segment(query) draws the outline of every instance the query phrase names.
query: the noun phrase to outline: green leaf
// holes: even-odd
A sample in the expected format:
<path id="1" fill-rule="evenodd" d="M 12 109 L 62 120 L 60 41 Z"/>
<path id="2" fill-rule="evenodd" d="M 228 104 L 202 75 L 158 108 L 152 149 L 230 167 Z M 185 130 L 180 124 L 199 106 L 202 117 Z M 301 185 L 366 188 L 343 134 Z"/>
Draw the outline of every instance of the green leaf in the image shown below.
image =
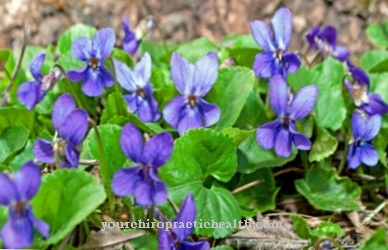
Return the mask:
<path id="1" fill-rule="evenodd" d="M 220 246 L 212 247 L 211 250 L 233 250 L 233 248 L 227 245 L 224 245 Z"/>
<path id="2" fill-rule="evenodd" d="M 374 234 L 367 239 L 361 244 L 360 249 L 361 250 L 373 250 L 377 249 L 386 250 L 388 249 L 388 244 L 386 234 L 386 230 L 383 228 L 378 228 L 374 233 Z"/>
<path id="3" fill-rule="evenodd" d="M 121 149 L 120 139 L 121 131 L 122 130 L 120 126 L 109 124 L 98 125 L 98 129 L 101 136 L 102 145 L 107 166 L 107 173 L 105 173 L 102 168 L 100 172 L 103 176 L 107 174 L 110 181 L 113 177 L 117 170 L 123 167 L 127 159 Z M 87 149 L 93 158 L 99 160 L 100 163 L 102 159 L 98 146 L 98 141 L 94 130 L 91 130 L 88 135 L 86 139 L 86 145 Z"/>
<path id="4" fill-rule="evenodd" d="M 10 126 L 19 125 L 24 127 L 28 130 L 30 131 L 33 129 L 34 123 L 34 112 L 32 111 L 28 111 L 27 109 L 23 108 L 10 107 L 6 107 L 4 108 L 0 108 L 0 132 L 5 128 Z"/>
<path id="5" fill-rule="evenodd" d="M 95 180 L 91 174 L 75 169 L 59 169 L 47 175 L 43 178 L 41 187 L 38 193 L 31 202 L 36 217 L 48 223 L 50 227 L 50 235 L 45 245 L 56 244 L 70 232 L 100 205 L 106 200 L 106 195 L 102 186 Z"/>
<path id="6" fill-rule="evenodd" d="M 179 45 L 179 46 L 176 51 L 178 54 L 192 63 L 195 63 L 203 57 L 209 52 L 217 52 L 218 48 L 218 46 L 212 42 L 212 41 L 207 38 L 200 38 L 193 41 Z"/>
<path id="7" fill-rule="evenodd" d="M 327 221 L 329 222 L 321 222 L 317 227 L 315 230 L 316 234 L 320 237 L 326 236 L 333 237 L 342 237 L 344 234 L 344 232 L 341 227 L 337 224 Z"/>
<path id="8" fill-rule="evenodd" d="M 151 56 L 153 66 L 161 67 L 162 66 L 168 66 L 171 55 L 171 51 L 175 50 L 176 46 L 177 45 L 166 45 L 169 51 L 167 52 L 165 47 L 164 47 L 162 43 L 158 43 L 144 40 L 140 44 L 140 48 L 138 49 L 142 52 L 140 53 L 143 54 L 146 52 L 149 52 Z"/>
<path id="9" fill-rule="evenodd" d="M 301 216 L 295 215 L 291 215 L 290 217 L 291 219 L 296 233 L 300 238 L 308 240 L 308 239 L 312 241 L 312 243 L 315 243 L 318 238 L 318 237 L 316 234 L 310 227 L 307 223 Z"/>
<path id="10" fill-rule="evenodd" d="M 131 68 L 135 67 L 134 66 L 134 63 L 132 59 L 129 54 L 122 50 L 117 48 L 114 48 L 111 54 L 111 58 L 112 57 L 115 59 L 124 63 Z"/>
<path id="11" fill-rule="evenodd" d="M 9 165 L 9 169 L 13 172 L 15 172 L 19 170 L 23 165 L 25 163 L 28 161 L 34 160 L 35 158 L 34 154 L 33 153 L 33 144 L 32 140 L 28 140 L 26 144 L 22 150 L 10 161 Z"/>
<path id="12" fill-rule="evenodd" d="M 242 109 L 255 82 L 255 77 L 253 73 L 250 69 L 243 67 L 232 67 L 230 68 L 224 68 L 219 71 L 218 78 L 214 86 L 205 99 L 206 99 L 211 103 L 218 105 L 221 111 L 220 119 L 215 126 L 215 130 L 221 130 L 224 128 L 232 126 L 236 121 Z"/>
<path id="13" fill-rule="evenodd" d="M 387 153 L 386 149 L 388 145 L 388 139 L 387 141 L 388 135 L 388 130 L 386 129 L 380 129 L 380 131 L 374 140 L 374 146 L 376 147 L 379 157 L 380 163 L 386 167 L 387 167 L 387 163 L 386 159 L 387 157 Z"/>
<path id="14" fill-rule="evenodd" d="M 74 40 L 79 37 L 86 37 L 92 39 L 94 35 L 94 34 L 97 30 L 93 27 L 85 25 L 81 23 L 78 23 L 67 30 L 59 37 L 58 44 L 58 49 L 61 54 L 65 54 L 66 53 L 71 52 L 71 46 Z"/>
<path id="15" fill-rule="evenodd" d="M 263 212 L 275 209 L 276 205 L 275 200 L 277 194 L 280 188 L 276 188 L 273 174 L 270 168 L 263 168 L 249 174 L 242 174 L 240 182 L 238 187 L 240 187 L 260 179 L 264 181 L 255 186 L 234 194 L 234 196 L 240 205 L 241 215 L 246 218 L 253 217 L 259 212 Z"/>
<path id="16" fill-rule="evenodd" d="M 367 35 L 371 42 L 378 46 L 387 47 L 388 47 L 388 22 L 383 22 L 385 23 L 379 23 L 371 24 L 367 27 L 366 31 L 366 35 Z"/>
<path id="17" fill-rule="evenodd" d="M 313 111 L 316 116 L 316 120 L 322 127 L 330 129 L 334 131 L 338 130 L 341 126 L 346 117 L 346 109 L 342 93 L 342 78 L 345 72 L 344 66 L 336 60 L 332 58 L 329 58 L 320 64 L 313 70 L 302 66 L 298 71 L 293 74 L 288 75 L 287 79 L 294 92 L 305 86 L 312 84 L 316 84 L 319 90 L 317 100 Z"/>
<path id="18" fill-rule="evenodd" d="M 232 140 L 227 136 L 208 129 L 195 129 L 187 132 L 181 137 L 175 141 L 174 149 L 172 157 L 166 165 L 160 168 L 159 177 L 167 183 L 169 196 L 178 206 L 182 203 L 188 192 L 192 193 L 195 199 L 197 210 L 196 221 L 211 222 L 213 218 L 215 222 L 228 222 L 233 223 L 233 219 L 239 221 L 240 215 L 239 207 L 237 202 L 228 190 L 217 185 L 214 179 L 224 182 L 229 181 L 235 173 L 237 165 L 236 149 Z M 203 235 L 212 236 L 216 238 L 221 238 L 233 232 L 235 228 L 196 228 L 196 233 Z M 164 211 L 171 218 L 176 217 L 169 205 L 162 206 Z M 184 171 L 181 170 L 184 165 Z"/>
<path id="19" fill-rule="evenodd" d="M 101 124 L 109 123 L 118 125 L 122 126 L 127 123 L 132 123 L 140 129 L 147 132 L 154 134 L 156 133 L 154 125 L 149 126 L 141 121 L 138 117 L 129 111 L 129 107 L 124 99 L 120 93 L 114 92 L 108 96 L 101 118 Z"/>
<path id="20" fill-rule="evenodd" d="M 296 157 L 297 151 L 294 146 L 292 152 L 288 158 L 284 158 L 276 155 L 276 153 L 272 150 L 266 150 L 260 147 L 256 139 L 256 133 L 249 136 L 244 142 L 242 142 L 238 148 L 238 172 L 244 173 L 248 174 L 253 172 L 260 168 L 274 167 L 278 167 L 283 165 L 292 160 Z"/>
<path id="21" fill-rule="evenodd" d="M 26 143 L 28 138 L 29 132 L 25 127 L 21 126 L 12 126 L 6 128 L 1 132 L 0 137 L 0 163 L 5 164 L 6 159 L 19 150 L 23 148 Z"/>
<path id="22" fill-rule="evenodd" d="M 347 177 L 342 178 L 338 178 L 334 170 L 332 169 L 326 169 L 316 168 L 311 170 L 307 173 L 306 180 L 296 180 L 295 184 L 298 192 L 302 194 L 316 209 L 328 211 L 345 211 L 360 210 L 360 205 L 356 201 L 359 197 L 361 193 L 361 188 Z"/>
<path id="23" fill-rule="evenodd" d="M 363 69 L 367 71 L 374 72 L 381 72 L 388 71 L 388 51 L 382 50 L 372 50 L 366 52 L 361 56 L 360 60 L 360 64 Z"/>
<path id="24" fill-rule="evenodd" d="M 157 250 L 158 248 L 158 241 L 156 236 L 151 234 L 148 231 L 146 234 L 140 237 L 138 237 L 132 240 L 130 240 L 130 243 L 133 248 L 133 249 L 140 250 Z"/>
<path id="25" fill-rule="evenodd" d="M 330 134 L 325 128 L 323 128 L 318 124 L 316 124 L 317 136 L 313 144 L 308 158 L 310 162 L 316 161 L 320 161 L 325 158 L 333 154 L 337 148 L 338 144 L 338 142 L 335 137 Z"/>
<path id="26" fill-rule="evenodd" d="M 243 129 L 256 129 L 259 125 L 263 124 L 268 121 L 268 119 L 264 105 L 264 104 L 259 96 L 252 90 L 247 98 L 243 108 L 241 111 L 239 116 L 234 126 L 236 126 Z"/>
<path id="27" fill-rule="evenodd" d="M 255 133 L 256 130 L 251 130 L 249 131 L 245 130 L 241 130 L 237 128 L 229 127 L 222 130 L 221 133 L 229 135 L 234 141 L 236 147 L 237 147 L 252 134 Z"/>

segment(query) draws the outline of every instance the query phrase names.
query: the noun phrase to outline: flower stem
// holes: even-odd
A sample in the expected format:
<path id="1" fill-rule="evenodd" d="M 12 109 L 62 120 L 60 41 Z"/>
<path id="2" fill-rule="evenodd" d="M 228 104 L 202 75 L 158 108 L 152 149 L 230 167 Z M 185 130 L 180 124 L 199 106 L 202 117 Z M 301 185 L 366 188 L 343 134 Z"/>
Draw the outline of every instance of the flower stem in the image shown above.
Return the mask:
<path id="1" fill-rule="evenodd" d="M 57 64 L 56 63 L 53 67 L 53 68 L 55 67 L 59 69 L 64 77 L 69 87 L 71 93 L 73 97 L 74 97 L 78 107 L 80 108 L 84 108 L 83 107 L 82 103 L 78 96 L 69 79 L 66 78 L 66 73 L 64 69 L 61 65 Z"/>
<path id="2" fill-rule="evenodd" d="M 59 145 L 59 140 L 57 143 L 57 138 L 58 134 L 56 130 L 55 133 L 55 134 L 53 139 L 54 143 L 53 147 L 55 160 L 55 165 L 57 169 L 60 169 L 61 168 L 60 163 L 59 154 L 58 152 L 59 148 L 58 143 Z"/>
<path id="3" fill-rule="evenodd" d="M 262 179 L 258 179 L 258 180 L 251 182 L 243 186 L 237 188 L 230 193 L 235 194 L 239 192 L 243 191 L 259 184 L 264 182 L 264 180 Z"/>
<path id="4" fill-rule="evenodd" d="M 117 79 L 116 72 L 116 68 L 114 64 L 113 58 L 112 57 L 108 57 L 108 58 L 110 61 L 114 77 L 115 81 L 114 88 L 115 86 L 115 91 L 118 93 L 120 93 L 120 90 L 119 85 Z"/>
<path id="5" fill-rule="evenodd" d="M 338 168 L 337 171 L 337 173 L 339 176 L 342 171 L 345 165 L 345 163 L 346 161 L 349 148 L 349 144 L 346 139 L 346 133 L 344 129 L 341 129 L 342 134 L 343 133 L 345 140 L 344 139 L 345 146 L 344 153 Z"/>
<path id="6" fill-rule="evenodd" d="M 100 158 L 99 164 L 100 162 L 100 167 L 103 173 L 103 179 L 106 187 L 106 191 L 107 193 L 109 206 L 111 214 L 110 214 L 112 218 L 114 215 L 115 205 L 114 203 L 112 189 L 111 191 L 110 185 L 107 166 L 104 152 L 102 144 L 102 140 L 97 126 L 95 122 L 90 118 L 89 117 L 89 122 L 93 128 L 95 132 L 99 151 L 101 160 Z"/>
<path id="7" fill-rule="evenodd" d="M 305 174 L 307 173 L 309 169 L 308 166 L 308 161 L 307 152 L 305 151 L 301 151 L 301 155 L 303 166 L 304 166 L 304 170 Z"/>

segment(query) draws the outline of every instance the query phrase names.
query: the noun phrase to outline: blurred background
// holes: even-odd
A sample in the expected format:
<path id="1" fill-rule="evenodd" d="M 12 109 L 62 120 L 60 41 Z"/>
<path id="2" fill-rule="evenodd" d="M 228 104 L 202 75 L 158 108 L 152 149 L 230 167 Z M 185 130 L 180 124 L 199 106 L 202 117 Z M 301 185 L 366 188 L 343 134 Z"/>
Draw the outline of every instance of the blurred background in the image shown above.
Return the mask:
<path id="1" fill-rule="evenodd" d="M 115 30 L 117 38 L 116 46 L 121 46 L 121 40 L 123 36 L 121 25 L 124 15 L 128 14 L 132 27 L 136 26 L 140 20 L 151 14 L 159 24 L 168 42 L 177 42 L 188 41 L 201 36 L 207 37 L 218 43 L 225 35 L 235 33 L 250 34 L 249 21 L 257 19 L 263 19 L 269 21 L 276 9 L 282 6 L 288 7 L 293 12 L 293 38 L 290 46 L 292 50 L 302 50 L 306 49 L 305 35 L 310 28 L 317 25 L 334 25 L 339 31 L 338 43 L 348 46 L 354 60 L 373 46 L 365 35 L 364 30 L 368 24 L 388 19 L 388 0 L 227 0 L 123 0 L 107 1 L 85 0 L 0 0 L 0 48 L 17 48 L 21 46 L 23 33 L 22 26 L 27 25 L 30 33 L 29 44 L 44 46 L 51 44 L 55 44 L 60 34 L 74 24 L 81 22 L 99 28 L 110 26 Z M 150 36 L 151 40 L 158 41 L 159 33 L 154 30 Z"/>

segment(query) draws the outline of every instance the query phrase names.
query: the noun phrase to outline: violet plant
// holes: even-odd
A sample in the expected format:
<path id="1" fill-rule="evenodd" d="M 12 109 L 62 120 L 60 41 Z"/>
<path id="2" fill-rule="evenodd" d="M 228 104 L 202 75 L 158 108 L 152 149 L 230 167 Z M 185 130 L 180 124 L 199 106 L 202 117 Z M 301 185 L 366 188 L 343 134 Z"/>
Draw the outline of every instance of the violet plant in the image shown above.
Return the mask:
<path id="1" fill-rule="evenodd" d="M 367 52 L 360 59 L 352 54 L 352 49 L 338 44 L 340 34 L 333 26 L 313 27 L 306 37 L 305 46 L 317 51 L 322 60 L 307 60 L 301 46 L 291 44 L 293 26 L 291 10 L 281 6 L 271 18 L 272 29 L 261 19 L 250 22 L 251 34 L 229 36 L 218 44 L 204 38 L 181 44 L 171 44 L 164 42 L 163 27 L 151 18 L 145 18 L 136 28 L 130 27 L 127 15 L 122 23 L 124 38 L 116 42 L 115 33 L 122 31 L 105 28 L 99 30 L 82 24 L 75 25 L 60 36 L 57 44 L 48 48 L 30 47 L 17 64 L 9 59 L 0 70 L 4 78 L 0 82 L 0 169 L 0 209 L 1 247 L 49 249 L 61 247 L 91 249 L 105 247 L 105 242 L 95 243 L 112 232 L 130 238 L 129 242 L 134 249 L 209 249 L 224 242 L 233 247 L 251 248 L 248 241 L 241 241 L 238 246 L 226 238 L 236 233 L 250 233 L 249 228 L 237 229 L 240 221 L 260 222 L 258 213 L 265 217 L 276 210 L 288 218 L 285 205 L 291 197 L 298 197 L 298 204 L 293 207 L 296 213 L 302 213 L 299 207 L 308 207 L 312 217 L 321 214 L 320 221 L 335 216 L 336 220 L 324 221 L 312 230 L 303 218 L 295 215 L 289 216 L 299 237 L 305 239 L 303 247 L 326 248 L 334 245 L 341 250 L 338 239 L 348 236 L 338 212 L 369 214 L 362 223 L 367 228 L 385 216 L 388 171 L 386 167 L 388 124 L 386 49 L 388 38 L 377 25 L 368 26 L 366 33 L 380 49 Z M 131 223 L 140 221 L 153 223 L 198 224 L 202 227 L 140 228 Z M 128 228 L 102 230 L 101 222 L 108 223 L 126 223 Z M 161 41 L 147 41 L 146 32 L 152 32 L 152 26 L 157 26 Z M 44 61 L 54 59 L 45 63 L 61 69 L 61 73 L 52 70 L 45 74 Z M 205 227 L 206 222 L 219 227 Z"/>

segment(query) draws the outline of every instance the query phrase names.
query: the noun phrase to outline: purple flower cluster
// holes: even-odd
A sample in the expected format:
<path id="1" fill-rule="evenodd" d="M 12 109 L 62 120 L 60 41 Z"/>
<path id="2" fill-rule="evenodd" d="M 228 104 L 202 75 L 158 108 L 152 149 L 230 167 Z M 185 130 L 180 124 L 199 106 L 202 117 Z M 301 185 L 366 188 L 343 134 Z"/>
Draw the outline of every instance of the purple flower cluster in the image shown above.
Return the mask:
<path id="1" fill-rule="evenodd" d="M 55 128 L 60 138 L 60 139 L 53 142 L 43 139 L 37 139 L 34 144 L 33 153 L 38 160 L 45 163 L 55 163 L 55 150 L 60 159 L 60 163 L 61 167 L 78 167 L 79 157 L 79 152 L 77 148 L 81 143 L 85 135 L 88 128 L 88 114 L 85 110 L 76 108 L 76 104 L 70 94 L 62 94 L 55 103 L 52 114 L 52 120 Z"/>
<path id="2" fill-rule="evenodd" d="M 210 249 L 210 245 L 207 241 L 191 242 L 184 240 L 193 233 L 193 228 L 185 227 L 187 228 L 173 228 L 167 231 L 163 228 L 159 228 L 158 233 L 158 249 L 161 250 L 206 250 Z M 196 213 L 196 205 L 193 197 L 190 192 L 186 197 L 177 216 L 172 222 L 184 223 L 186 226 L 188 222 L 192 223 L 195 221 Z"/>
<path id="3" fill-rule="evenodd" d="M 34 236 L 34 227 L 43 237 L 47 238 L 49 234 L 49 225 L 43 221 L 36 218 L 33 213 L 32 208 L 29 202 L 36 194 L 41 184 L 41 174 L 39 166 L 30 161 L 24 164 L 19 171 L 15 173 L 10 177 L 0 173 L 0 205 L 8 207 L 8 219 L 1 231 L 1 237 L 4 247 L 13 249 L 18 248 L 24 248 L 28 247 L 32 244 Z"/>
<path id="4" fill-rule="evenodd" d="M 117 171 L 113 178 L 112 184 L 112 188 L 115 194 L 119 196 L 127 196 L 134 194 L 136 203 L 139 205 L 144 206 L 155 204 L 160 204 L 166 201 L 167 197 L 167 191 L 166 186 L 157 176 L 158 169 L 166 163 L 171 156 L 173 148 L 173 139 L 170 133 L 165 132 L 152 137 L 149 141 L 144 144 L 141 133 L 139 131 L 134 125 L 129 123 L 123 127 L 120 140 L 121 147 L 125 155 L 136 165 L 128 168 L 123 168 Z"/>
<path id="5" fill-rule="evenodd" d="M 292 13 L 286 8 L 281 8 L 273 15 L 272 22 L 274 33 L 273 35 L 267 23 L 263 21 L 253 21 L 250 25 L 253 37 L 257 43 L 265 52 L 256 55 L 253 67 L 257 77 L 268 78 L 275 76 L 273 75 L 279 74 L 286 78 L 287 73 L 292 73 L 297 71 L 300 67 L 301 63 L 297 55 L 293 53 L 286 53 L 292 34 Z"/>
<path id="6" fill-rule="evenodd" d="M 35 56 L 31 61 L 29 67 L 31 73 L 35 80 L 36 81 L 32 81 L 26 82 L 20 85 L 17 92 L 18 98 L 22 104 L 26 106 L 28 110 L 32 110 L 38 103 L 42 101 L 42 100 L 45 95 L 61 77 L 61 71 L 51 71 L 45 75 L 42 76 L 42 69 L 46 56 L 45 54 L 41 53 Z"/>

